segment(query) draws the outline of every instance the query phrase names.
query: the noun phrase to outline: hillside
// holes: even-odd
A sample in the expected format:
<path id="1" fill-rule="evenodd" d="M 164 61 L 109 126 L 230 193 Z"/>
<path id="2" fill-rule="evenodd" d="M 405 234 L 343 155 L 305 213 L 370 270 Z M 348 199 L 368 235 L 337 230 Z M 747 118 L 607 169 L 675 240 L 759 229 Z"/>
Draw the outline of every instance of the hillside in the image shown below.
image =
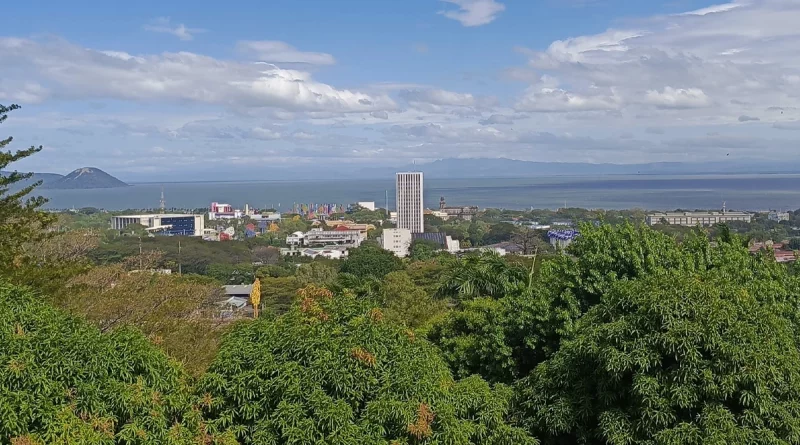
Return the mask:
<path id="1" fill-rule="evenodd" d="M 45 183 L 42 188 L 51 189 L 81 189 L 110 188 L 125 187 L 129 185 L 97 168 L 87 167 L 78 169 L 63 177 L 56 180 Z"/>

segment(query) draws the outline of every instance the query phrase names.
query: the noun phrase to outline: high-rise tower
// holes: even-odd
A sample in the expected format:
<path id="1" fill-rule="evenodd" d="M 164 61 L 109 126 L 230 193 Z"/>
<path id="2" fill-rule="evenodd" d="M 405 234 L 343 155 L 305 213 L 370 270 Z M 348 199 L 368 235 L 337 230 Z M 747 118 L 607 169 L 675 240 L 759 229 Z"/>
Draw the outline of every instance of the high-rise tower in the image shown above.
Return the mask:
<path id="1" fill-rule="evenodd" d="M 424 233 L 423 206 L 423 172 L 400 172 L 396 174 L 396 192 L 397 228 L 407 229 L 414 233 Z"/>

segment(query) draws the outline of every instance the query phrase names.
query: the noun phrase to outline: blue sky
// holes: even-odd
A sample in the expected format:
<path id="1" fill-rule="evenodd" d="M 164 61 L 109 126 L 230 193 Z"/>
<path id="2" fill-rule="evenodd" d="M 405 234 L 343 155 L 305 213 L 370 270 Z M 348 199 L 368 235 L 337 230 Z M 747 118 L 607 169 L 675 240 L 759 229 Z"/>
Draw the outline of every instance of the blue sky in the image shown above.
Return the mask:
<path id="1" fill-rule="evenodd" d="M 604 162 L 703 161 L 727 158 L 780 159 L 795 155 L 800 129 L 798 106 L 800 31 L 800 4 L 793 0 L 744 0 L 728 3 L 688 0 L 659 1 L 605 0 L 436 0 L 372 1 L 275 0 L 268 2 L 145 1 L 133 2 L 17 2 L 4 6 L 4 26 L 0 39 L 0 102 L 24 105 L 1 127 L 21 144 L 43 144 L 45 151 L 17 168 L 61 172 L 90 164 L 129 179 L 193 178 L 197 175 L 256 178 L 268 169 L 332 168 L 346 170 L 455 157 L 505 157 L 530 160 Z"/>

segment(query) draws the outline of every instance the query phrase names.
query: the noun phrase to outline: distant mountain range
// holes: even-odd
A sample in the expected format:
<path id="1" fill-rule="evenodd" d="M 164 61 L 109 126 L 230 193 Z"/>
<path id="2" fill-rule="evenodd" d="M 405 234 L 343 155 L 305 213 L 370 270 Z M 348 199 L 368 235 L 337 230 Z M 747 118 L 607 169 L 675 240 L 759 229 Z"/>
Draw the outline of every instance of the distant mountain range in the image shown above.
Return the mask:
<path id="1" fill-rule="evenodd" d="M 425 164 L 406 165 L 394 168 L 373 168 L 361 170 L 356 176 L 363 177 L 388 177 L 399 171 L 421 171 L 433 178 L 517 177 L 571 175 L 635 175 L 639 174 L 654 175 L 721 174 L 757 174 L 800 173 L 800 162 L 794 161 L 786 162 L 751 160 L 737 160 L 714 162 L 688 163 L 678 162 L 664 162 L 637 164 L 609 164 L 542 162 L 522 161 L 503 158 L 482 158 L 454 159 L 439 160 Z"/>
<path id="2" fill-rule="evenodd" d="M 125 187 L 129 185 L 97 168 L 90 167 L 78 168 L 66 176 L 52 173 L 36 173 L 29 179 L 18 185 L 23 186 L 39 181 L 43 183 L 41 188 L 46 189 L 85 189 Z"/>

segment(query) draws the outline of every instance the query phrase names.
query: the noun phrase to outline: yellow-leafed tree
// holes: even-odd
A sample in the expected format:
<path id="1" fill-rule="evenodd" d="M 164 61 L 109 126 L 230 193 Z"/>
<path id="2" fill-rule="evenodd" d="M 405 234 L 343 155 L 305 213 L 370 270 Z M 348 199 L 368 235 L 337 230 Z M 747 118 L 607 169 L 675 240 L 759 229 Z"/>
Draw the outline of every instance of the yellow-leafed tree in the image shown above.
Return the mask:
<path id="1" fill-rule="evenodd" d="M 257 277 L 253 284 L 253 288 L 250 294 L 250 301 L 253 306 L 254 310 L 254 318 L 258 318 L 260 301 L 261 301 L 261 288 L 260 281 Z"/>

